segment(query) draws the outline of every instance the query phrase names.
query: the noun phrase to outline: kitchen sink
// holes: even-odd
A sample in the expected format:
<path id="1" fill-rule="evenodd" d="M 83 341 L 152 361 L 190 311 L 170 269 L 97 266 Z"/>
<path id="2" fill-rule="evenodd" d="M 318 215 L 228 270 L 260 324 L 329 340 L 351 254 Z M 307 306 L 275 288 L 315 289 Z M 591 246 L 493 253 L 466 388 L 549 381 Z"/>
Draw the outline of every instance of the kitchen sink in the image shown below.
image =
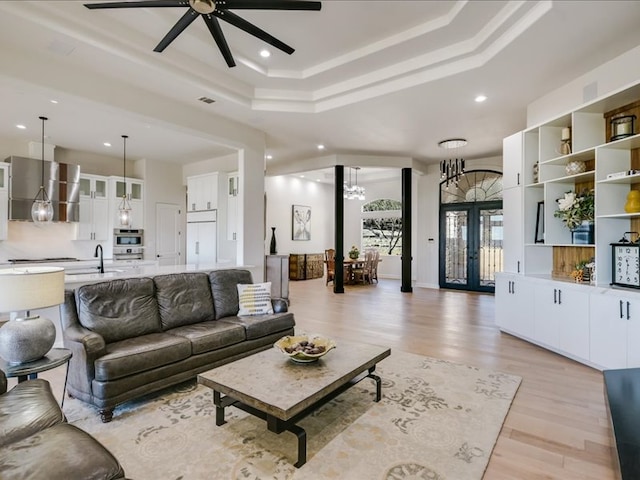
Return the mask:
<path id="1" fill-rule="evenodd" d="M 98 274 L 99 272 L 97 268 L 90 268 L 92 269 L 72 270 L 66 270 L 64 275 L 81 275 L 94 274 Z M 119 269 L 105 268 L 104 273 L 120 273 L 126 270 Z"/>

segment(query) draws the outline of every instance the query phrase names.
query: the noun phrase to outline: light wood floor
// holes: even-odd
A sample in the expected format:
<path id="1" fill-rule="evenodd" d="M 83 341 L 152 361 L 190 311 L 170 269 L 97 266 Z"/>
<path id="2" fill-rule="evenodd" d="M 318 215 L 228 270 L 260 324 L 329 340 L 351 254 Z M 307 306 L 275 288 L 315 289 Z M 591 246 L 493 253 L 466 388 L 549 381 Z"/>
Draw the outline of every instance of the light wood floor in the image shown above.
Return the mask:
<path id="1" fill-rule="evenodd" d="M 336 337 L 386 345 L 396 349 L 520 375 L 523 379 L 502 430 L 485 475 L 485 480 L 518 480 L 541 479 L 576 480 L 615 480 L 609 423 L 604 398 L 602 373 L 501 332 L 494 326 L 494 297 L 490 295 L 417 288 L 411 293 L 400 293 L 400 281 L 382 279 L 377 286 L 345 286 L 345 294 L 334 294 L 331 285 L 325 286 L 325 279 L 290 282 L 291 311 L 295 313 L 298 331 L 325 333 Z M 64 368 L 40 374 L 51 381 L 57 396 L 62 390 Z"/>
<path id="2" fill-rule="evenodd" d="M 344 338 L 388 345 L 396 349 L 520 375 L 523 380 L 507 417 L 485 475 L 485 480 L 526 480 L 530 479 L 599 480 L 615 479 L 612 446 L 603 390 L 603 378 L 600 372 L 501 332 L 494 325 L 494 299 L 492 295 L 418 288 L 411 293 L 400 293 L 400 281 L 384 280 L 374 286 L 345 286 L 345 294 L 333 294 L 331 283 L 326 287 L 324 279 L 294 282 L 290 284 L 291 309 L 295 314 L 298 331 L 317 332 Z"/>

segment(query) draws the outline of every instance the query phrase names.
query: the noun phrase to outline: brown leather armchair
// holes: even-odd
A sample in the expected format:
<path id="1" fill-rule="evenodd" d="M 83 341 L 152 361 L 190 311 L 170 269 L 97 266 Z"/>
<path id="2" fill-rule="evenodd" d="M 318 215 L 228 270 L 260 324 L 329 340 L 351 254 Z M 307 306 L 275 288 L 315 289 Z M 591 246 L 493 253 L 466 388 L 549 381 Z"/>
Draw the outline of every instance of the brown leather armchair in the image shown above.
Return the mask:
<path id="1" fill-rule="evenodd" d="M 125 479 L 124 471 L 115 457 L 101 444 L 89 434 L 68 423 L 52 392 L 48 382 L 41 379 L 29 380 L 18 384 L 8 391 L 5 373 L 0 369 L 0 479 L 5 480 L 65 480 L 72 479 L 95 480 Z"/>

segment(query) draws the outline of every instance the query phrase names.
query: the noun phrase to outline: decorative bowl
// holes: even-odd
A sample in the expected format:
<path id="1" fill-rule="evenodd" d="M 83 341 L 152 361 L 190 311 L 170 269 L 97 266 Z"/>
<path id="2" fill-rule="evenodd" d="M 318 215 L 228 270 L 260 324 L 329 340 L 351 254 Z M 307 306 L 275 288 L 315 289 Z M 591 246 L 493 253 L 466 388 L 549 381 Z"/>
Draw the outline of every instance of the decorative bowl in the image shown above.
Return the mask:
<path id="1" fill-rule="evenodd" d="M 315 334 L 298 334 L 300 335 L 286 336 L 278 340 L 273 346 L 293 361 L 301 363 L 308 363 L 316 361 L 337 346 L 333 340 L 323 336 Z"/>

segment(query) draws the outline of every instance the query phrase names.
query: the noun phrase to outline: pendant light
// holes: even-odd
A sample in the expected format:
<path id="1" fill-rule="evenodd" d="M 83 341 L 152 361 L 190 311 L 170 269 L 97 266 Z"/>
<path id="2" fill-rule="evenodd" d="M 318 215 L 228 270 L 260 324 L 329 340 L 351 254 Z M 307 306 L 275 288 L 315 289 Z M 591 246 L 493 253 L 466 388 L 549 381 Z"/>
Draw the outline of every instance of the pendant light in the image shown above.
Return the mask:
<path id="1" fill-rule="evenodd" d="M 349 200 L 353 199 L 364 200 L 365 198 L 365 191 L 364 187 L 358 185 L 357 177 L 357 173 L 360 167 L 349 167 L 349 181 L 344 183 L 344 198 Z M 351 184 L 351 171 L 355 169 L 355 184 Z"/>
<path id="2" fill-rule="evenodd" d="M 41 172 L 41 184 L 32 204 L 31 211 L 32 220 L 37 224 L 48 224 L 52 221 L 54 212 L 53 207 L 44 187 L 44 170 L 45 166 L 44 153 L 44 123 L 49 118 L 42 116 L 38 117 L 42 122 L 42 134 L 41 145 L 42 149 Z"/>
<path id="3" fill-rule="evenodd" d="M 122 135 L 123 141 L 123 192 L 122 199 L 120 203 L 118 208 L 119 212 L 119 221 L 121 226 L 125 227 L 129 227 L 131 224 L 131 207 L 127 197 L 126 170 L 126 139 L 129 137 L 126 135 Z"/>

